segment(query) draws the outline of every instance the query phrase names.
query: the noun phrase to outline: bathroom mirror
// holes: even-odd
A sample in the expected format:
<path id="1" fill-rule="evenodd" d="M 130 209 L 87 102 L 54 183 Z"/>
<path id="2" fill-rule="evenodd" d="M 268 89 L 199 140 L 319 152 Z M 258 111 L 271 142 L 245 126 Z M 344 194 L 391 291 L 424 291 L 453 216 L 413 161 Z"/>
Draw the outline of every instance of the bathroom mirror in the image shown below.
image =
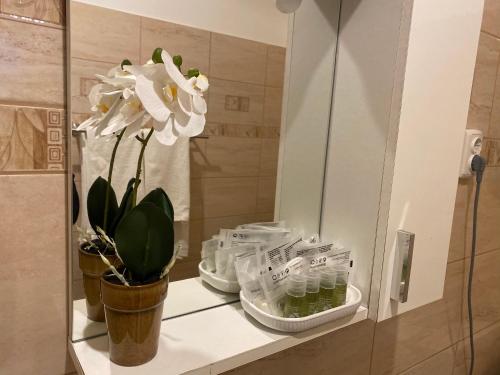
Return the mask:
<path id="1" fill-rule="evenodd" d="M 100 0 L 96 1 L 69 1 L 69 27 L 68 73 L 71 97 L 71 171 L 74 184 L 73 197 L 71 256 L 72 261 L 73 339 L 78 340 L 105 332 L 105 324 L 88 319 L 79 246 L 93 232 L 88 220 L 87 201 L 89 189 L 98 176 L 108 179 L 108 166 L 116 137 L 96 137 L 94 129 L 76 130 L 92 114 L 88 96 L 92 87 L 98 83 L 96 74 L 104 75 L 127 58 L 134 64 L 144 64 L 150 59 L 155 48 L 162 47 L 172 55 L 182 55 L 184 68 L 194 67 L 208 77 L 210 87 L 205 96 L 208 106 L 205 128 L 201 134 L 191 138 L 179 138 L 173 146 L 165 146 L 152 136 L 144 157 L 138 199 L 155 187 L 162 187 L 170 197 L 175 211 L 175 242 L 179 250 L 178 260 L 169 275 L 170 282 L 182 286 L 183 293 L 190 294 L 190 285 L 200 286 L 199 271 L 201 243 L 223 228 L 232 228 L 245 223 L 273 221 L 274 215 L 288 20 L 288 15 L 279 12 L 272 1 L 260 1 L 253 4 L 239 1 L 227 7 L 226 12 L 247 18 L 238 25 L 218 12 L 203 15 L 203 19 L 194 18 L 187 4 L 177 2 Z M 114 163 L 112 185 L 119 203 L 126 189 L 128 180 L 135 175 L 141 144 L 133 137 L 123 137 L 117 150 Z M 207 296 L 193 296 L 184 304 L 168 311 L 166 317 L 181 314 L 239 300 L 238 294 L 225 294 L 203 284 Z M 169 287 L 169 298 L 175 291 Z"/>

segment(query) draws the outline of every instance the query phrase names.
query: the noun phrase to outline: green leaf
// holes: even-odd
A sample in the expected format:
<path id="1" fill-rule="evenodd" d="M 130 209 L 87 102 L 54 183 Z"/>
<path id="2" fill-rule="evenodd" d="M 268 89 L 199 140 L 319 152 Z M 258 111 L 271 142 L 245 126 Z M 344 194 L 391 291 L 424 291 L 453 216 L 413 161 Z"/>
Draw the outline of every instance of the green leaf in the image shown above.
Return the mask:
<path id="1" fill-rule="evenodd" d="M 116 230 L 115 239 L 118 252 L 127 270 L 131 272 L 132 278 L 136 281 L 143 282 L 159 276 L 174 254 L 174 236 L 173 223 L 163 210 L 154 204 L 149 202 L 141 202 L 123 217 Z"/>
<path id="2" fill-rule="evenodd" d="M 197 77 L 198 77 L 200 73 L 198 69 L 194 68 L 192 68 L 188 70 L 187 74 L 188 78 Z"/>
<path id="3" fill-rule="evenodd" d="M 149 193 L 142 199 L 141 203 L 145 202 L 149 202 L 162 209 L 167 216 L 169 217 L 172 222 L 174 222 L 174 209 L 172 204 L 168 196 L 165 191 L 161 188 L 156 188 Z"/>
<path id="4" fill-rule="evenodd" d="M 108 185 L 110 189 L 109 194 L 109 202 L 106 228 L 109 228 L 112 224 L 116 216 L 118 209 L 118 205 L 116 195 L 113 189 L 104 178 L 98 177 L 89 189 L 87 201 L 87 208 L 89 221 L 93 229 L 97 234 L 97 227 L 104 228 L 104 216 L 106 193 Z"/>
<path id="5" fill-rule="evenodd" d="M 121 68 L 123 71 L 123 67 L 126 65 L 132 65 L 132 62 L 130 60 L 126 59 L 124 59 L 121 64 Z"/>
<path id="6" fill-rule="evenodd" d="M 163 49 L 161 48 L 156 48 L 153 53 L 152 56 L 152 61 L 155 63 L 163 63 L 162 57 L 161 57 Z"/>
<path id="7" fill-rule="evenodd" d="M 131 178 L 127 184 L 127 188 L 123 196 L 112 224 L 108 230 L 108 235 L 112 238 L 114 238 L 116 228 L 123 217 L 126 213 L 132 209 L 132 194 L 135 181 L 135 178 Z"/>

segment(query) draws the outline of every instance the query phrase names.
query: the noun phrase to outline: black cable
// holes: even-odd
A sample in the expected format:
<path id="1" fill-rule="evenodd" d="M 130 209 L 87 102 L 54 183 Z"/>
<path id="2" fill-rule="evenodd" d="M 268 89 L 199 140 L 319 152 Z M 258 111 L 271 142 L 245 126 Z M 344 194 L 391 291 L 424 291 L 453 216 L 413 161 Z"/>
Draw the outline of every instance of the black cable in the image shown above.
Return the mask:
<path id="1" fill-rule="evenodd" d="M 467 297 L 468 303 L 469 336 L 470 344 L 471 360 L 469 368 L 469 375 L 473 375 L 475 357 L 474 346 L 474 338 L 472 302 L 472 290 L 473 274 L 475 262 L 476 250 L 477 225 L 478 207 L 481 184 L 486 161 L 478 155 L 473 157 L 471 164 L 471 168 L 476 174 L 476 187 L 473 210 L 472 244 L 470 265 L 468 281 Z"/>

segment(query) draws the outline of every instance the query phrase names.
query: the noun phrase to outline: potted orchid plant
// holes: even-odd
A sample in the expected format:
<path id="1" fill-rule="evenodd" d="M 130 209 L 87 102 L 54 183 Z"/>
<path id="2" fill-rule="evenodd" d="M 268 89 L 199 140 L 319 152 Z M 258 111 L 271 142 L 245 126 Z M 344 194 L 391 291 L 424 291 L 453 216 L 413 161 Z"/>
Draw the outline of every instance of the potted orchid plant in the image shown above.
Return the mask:
<path id="1" fill-rule="evenodd" d="M 100 82 L 92 88 L 89 97 L 94 114 L 79 126 L 79 131 L 93 127 L 97 136 L 115 136 L 116 140 L 111 157 L 108 178 L 99 177 L 90 188 L 87 205 L 89 220 L 96 233 L 95 238 L 85 241 L 79 253 L 96 255 L 100 258 L 104 273 L 100 274 L 100 292 L 108 328 L 111 361 L 121 365 L 132 366 L 144 363 L 152 359 L 157 351 L 163 304 L 168 289 L 168 274 L 176 259 L 174 248 L 174 209 L 166 192 L 159 188 L 150 192 L 138 202 L 138 187 L 141 182 L 141 167 L 147 145 L 153 135 L 163 145 L 173 145 L 179 137 L 193 137 L 203 132 L 207 107 L 203 94 L 209 87 L 208 79 L 196 69 L 190 69 L 184 74 L 182 70 L 182 56 L 169 56 L 166 50 L 158 48 L 152 53 L 152 59 L 143 65 L 135 65 L 126 60 L 103 76 L 96 75 Z M 116 151 L 123 137 L 134 137 L 141 145 L 136 174 L 129 182 L 119 205 L 112 184 L 112 178 Z"/>

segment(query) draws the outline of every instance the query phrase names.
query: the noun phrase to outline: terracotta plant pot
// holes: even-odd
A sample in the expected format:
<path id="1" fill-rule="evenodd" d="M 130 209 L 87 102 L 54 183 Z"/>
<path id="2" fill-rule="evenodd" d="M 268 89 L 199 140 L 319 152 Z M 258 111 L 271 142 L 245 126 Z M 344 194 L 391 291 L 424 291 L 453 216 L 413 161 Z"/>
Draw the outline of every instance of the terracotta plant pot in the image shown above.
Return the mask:
<path id="1" fill-rule="evenodd" d="M 79 266 L 83 274 L 83 285 L 86 298 L 87 314 L 88 319 L 99 322 L 105 322 L 104 308 L 101 302 L 100 295 L 100 278 L 102 274 L 108 270 L 108 268 L 104 263 L 99 255 L 93 254 L 86 251 L 80 247 L 79 252 Z M 118 265 L 120 262 L 116 255 L 106 255 L 111 264 Z"/>
<path id="2" fill-rule="evenodd" d="M 101 296 L 105 309 L 106 320 L 108 329 L 110 360 L 118 365 L 127 366 L 136 366 L 147 362 L 154 358 L 157 353 L 163 308 L 163 303 L 167 295 L 168 283 L 168 276 L 156 282 L 148 284 L 128 287 L 123 285 L 113 277 L 106 277 L 110 273 L 106 273 L 101 279 Z"/>

